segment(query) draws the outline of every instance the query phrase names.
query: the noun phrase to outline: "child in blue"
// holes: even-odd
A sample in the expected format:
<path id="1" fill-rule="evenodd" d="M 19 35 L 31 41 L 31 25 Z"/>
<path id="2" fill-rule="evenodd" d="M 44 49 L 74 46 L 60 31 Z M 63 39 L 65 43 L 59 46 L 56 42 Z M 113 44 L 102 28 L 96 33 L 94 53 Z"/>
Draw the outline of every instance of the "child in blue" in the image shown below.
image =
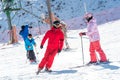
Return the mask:
<path id="1" fill-rule="evenodd" d="M 34 39 L 32 38 L 32 34 L 28 34 L 28 36 L 25 40 L 25 47 L 27 51 L 27 57 L 31 63 L 34 62 L 36 62 L 36 58 L 33 48 L 34 45 L 36 48 L 36 43 Z"/>

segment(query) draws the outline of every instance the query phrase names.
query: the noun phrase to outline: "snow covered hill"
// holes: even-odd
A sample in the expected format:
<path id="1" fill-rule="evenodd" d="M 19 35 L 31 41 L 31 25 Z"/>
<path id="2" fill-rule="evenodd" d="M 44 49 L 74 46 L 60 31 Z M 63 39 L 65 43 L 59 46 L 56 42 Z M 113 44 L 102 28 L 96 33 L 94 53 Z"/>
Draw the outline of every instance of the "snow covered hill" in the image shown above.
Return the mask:
<path id="1" fill-rule="evenodd" d="M 84 23 L 83 18 L 84 12 L 85 14 L 84 3 L 86 3 L 86 7 L 88 12 L 92 12 L 94 14 L 98 21 L 98 24 L 102 24 L 107 22 L 120 19 L 120 14 L 119 16 L 120 10 L 120 0 L 91 0 L 93 1 L 89 0 L 51 0 L 51 9 L 54 14 L 62 20 L 63 20 L 68 24 L 68 28 L 69 30 L 85 28 L 87 26 Z M 22 6 L 25 10 L 22 9 L 22 10 L 16 12 L 12 12 L 11 14 L 12 18 L 12 25 L 16 25 L 17 27 L 17 31 L 18 39 L 22 39 L 21 38 L 18 34 L 20 30 L 20 26 L 28 24 L 33 26 L 35 28 L 30 32 L 33 32 L 34 36 L 45 33 L 49 28 L 49 25 L 46 24 L 41 22 L 41 21 L 42 20 L 37 18 L 41 16 L 41 14 L 49 15 L 48 14 L 47 8 L 45 0 L 20 0 Z M 2 4 L 0 1 L 0 27 L 1 25 L 0 32 L 0 42 L 8 42 L 9 40 L 9 33 L 7 21 L 6 15 L 2 12 Z M 19 0 L 15 0 L 16 4 L 18 1 Z M 3 37 L 7 37 L 6 39 Z M 36 15 L 37 17 L 33 16 Z"/>
<path id="2" fill-rule="evenodd" d="M 34 74 L 37 70 L 38 65 L 37 64 L 33 65 L 29 64 L 29 63 L 26 59 L 26 53 L 24 47 L 24 43 L 22 42 L 19 43 L 21 44 L 8 45 L 2 46 L 2 44 L 0 44 L 0 80 L 97 80 L 119 80 L 120 76 L 120 57 L 119 59 L 120 53 L 120 30 L 120 20 L 116 20 L 118 21 L 113 21 L 105 24 L 99 25 L 99 29 L 101 37 L 101 45 L 106 54 L 110 61 L 114 62 L 109 64 L 103 65 L 92 66 L 77 68 L 74 67 L 83 65 L 82 61 L 82 57 L 81 42 L 80 38 L 78 34 L 79 32 L 84 31 L 87 29 L 73 30 L 69 30 L 68 33 L 68 39 L 71 49 L 71 51 L 66 51 L 68 52 L 63 51 L 58 55 L 55 58 L 54 63 L 52 67 L 52 70 L 55 72 L 49 73 L 41 73 L 38 75 Z M 85 63 L 89 62 L 89 41 L 87 37 L 83 37 L 84 56 Z M 37 48 L 40 54 L 36 55 L 40 62 L 44 54 L 46 47 L 45 45 L 43 49 L 39 49 L 39 45 L 43 36 L 44 35 L 40 35 L 39 37 L 34 40 L 38 43 Z"/>
<path id="3" fill-rule="evenodd" d="M 88 12 L 92 12 L 94 14 L 98 21 L 98 24 L 102 24 L 107 22 L 115 20 L 120 19 L 120 0 L 91 0 L 93 1 L 89 0 L 51 0 L 51 9 L 54 14 L 62 20 L 63 20 L 68 24 L 68 28 L 69 30 L 85 28 L 86 27 L 83 20 L 83 15 L 85 14 L 84 3 L 86 3 L 86 7 Z M 45 31 L 49 29 L 49 25 L 46 24 L 41 22 L 41 21 L 42 20 L 37 18 L 41 16 L 41 14 L 49 15 L 48 14 L 47 8 L 45 0 L 20 0 L 22 7 L 26 10 L 21 9 L 20 11 L 13 12 L 11 13 L 12 19 L 12 25 L 16 25 L 17 27 L 17 34 L 19 33 L 20 29 L 20 26 L 28 24 L 33 26 L 35 28 L 31 31 L 36 35 L 41 34 L 47 32 Z M 0 32 L 0 36 L 3 36 L 1 37 L 0 38 L 0 42 L 7 42 L 9 41 L 9 34 L 7 20 L 6 16 L 2 11 L 2 4 L 0 1 L 0 27 L 1 25 Z M 18 0 L 13 0 L 17 3 Z M 18 35 L 19 40 L 21 37 Z M 8 37 L 7 39 L 3 38 L 5 37 Z M 33 16 L 36 15 L 37 17 Z"/>
<path id="4" fill-rule="evenodd" d="M 117 10 L 113 12 L 112 11 L 111 9 L 115 9 L 119 7 L 120 7 L 119 4 L 120 6 L 120 0 L 92 0 L 93 1 L 89 0 L 62 0 L 64 1 L 60 0 L 51 0 L 51 9 L 55 15 L 61 19 L 62 20 L 70 20 L 70 19 L 83 16 L 85 14 L 84 3 L 86 3 L 86 8 L 88 12 L 93 12 L 94 14 L 99 13 L 100 13 L 105 10 L 106 12 L 106 14 L 112 14 L 110 13 L 114 14 L 118 12 Z M 30 12 L 30 13 L 26 12 L 27 11 L 21 10 L 17 12 L 13 12 L 11 15 L 12 17 L 14 16 L 14 17 L 12 20 L 12 24 L 18 26 L 18 27 L 22 25 L 23 24 L 28 24 L 32 25 L 36 27 L 39 26 L 38 23 L 38 18 L 37 18 L 34 16 L 30 14 L 31 13 L 32 13 L 39 17 L 40 17 L 41 14 L 49 15 L 48 14 L 46 2 L 45 0 L 21 0 L 21 4 L 24 9 L 29 11 Z M 0 22 L 2 22 L 2 24 L 0 24 L 1 25 L 4 27 L 6 27 L 7 26 L 6 15 L 3 13 L 1 7 L 2 9 L 2 4 L 0 1 Z M 14 1 L 19 5 L 16 1 L 17 1 L 19 0 Z M 120 18 L 119 15 L 118 17 Z M 42 25 L 41 22 L 40 24 Z M 15 14 L 16 14 L 15 16 L 14 15 Z M 115 17 L 114 19 L 116 19 Z M 110 20 L 112 20 L 111 18 Z"/>

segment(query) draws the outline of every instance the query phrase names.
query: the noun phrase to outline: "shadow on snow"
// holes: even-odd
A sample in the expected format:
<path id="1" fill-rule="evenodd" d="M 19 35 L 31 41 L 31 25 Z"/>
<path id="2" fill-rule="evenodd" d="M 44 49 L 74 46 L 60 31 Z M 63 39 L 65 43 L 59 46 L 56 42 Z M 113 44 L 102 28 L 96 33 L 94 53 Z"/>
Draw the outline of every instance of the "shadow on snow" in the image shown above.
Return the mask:
<path id="1" fill-rule="evenodd" d="M 61 70 L 59 71 L 52 71 L 53 74 L 58 74 L 56 75 L 61 74 L 72 74 L 77 72 L 77 70 Z"/>
<path id="2" fill-rule="evenodd" d="M 103 67 L 105 69 L 115 70 L 120 68 L 119 66 L 108 64 L 103 65 L 105 64 L 99 66 Z"/>

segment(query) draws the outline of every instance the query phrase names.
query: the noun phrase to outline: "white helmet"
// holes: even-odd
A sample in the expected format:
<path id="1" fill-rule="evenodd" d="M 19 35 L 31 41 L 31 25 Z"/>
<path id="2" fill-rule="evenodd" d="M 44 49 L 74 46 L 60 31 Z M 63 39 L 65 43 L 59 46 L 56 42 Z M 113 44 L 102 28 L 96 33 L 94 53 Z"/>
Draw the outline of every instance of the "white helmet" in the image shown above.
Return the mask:
<path id="1" fill-rule="evenodd" d="M 67 24 L 63 21 L 61 21 L 59 22 L 63 25 L 65 25 Z"/>
<path id="2" fill-rule="evenodd" d="M 94 15 L 92 13 L 88 13 L 86 14 L 85 14 L 84 18 L 88 18 Z"/>

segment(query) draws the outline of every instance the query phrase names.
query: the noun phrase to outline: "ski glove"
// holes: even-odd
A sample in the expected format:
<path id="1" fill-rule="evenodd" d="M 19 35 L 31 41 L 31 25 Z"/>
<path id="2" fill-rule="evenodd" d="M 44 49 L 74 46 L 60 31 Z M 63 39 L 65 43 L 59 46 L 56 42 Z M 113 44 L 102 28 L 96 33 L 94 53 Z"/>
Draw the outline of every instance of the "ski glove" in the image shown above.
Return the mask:
<path id="1" fill-rule="evenodd" d="M 60 51 L 62 50 L 58 49 L 58 53 L 62 52 Z"/>
<path id="2" fill-rule="evenodd" d="M 41 45 L 40 47 L 42 50 L 43 46 L 43 45 Z"/>
<path id="3" fill-rule="evenodd" d="M 80 32 L 79 35 L 81 36 L 86 35 L 86 32 Z"/>
<path id="4" fill-rule="evenodd" d="M 32 26 L 29 26 L 29 28 L 32 28 Z"/>

